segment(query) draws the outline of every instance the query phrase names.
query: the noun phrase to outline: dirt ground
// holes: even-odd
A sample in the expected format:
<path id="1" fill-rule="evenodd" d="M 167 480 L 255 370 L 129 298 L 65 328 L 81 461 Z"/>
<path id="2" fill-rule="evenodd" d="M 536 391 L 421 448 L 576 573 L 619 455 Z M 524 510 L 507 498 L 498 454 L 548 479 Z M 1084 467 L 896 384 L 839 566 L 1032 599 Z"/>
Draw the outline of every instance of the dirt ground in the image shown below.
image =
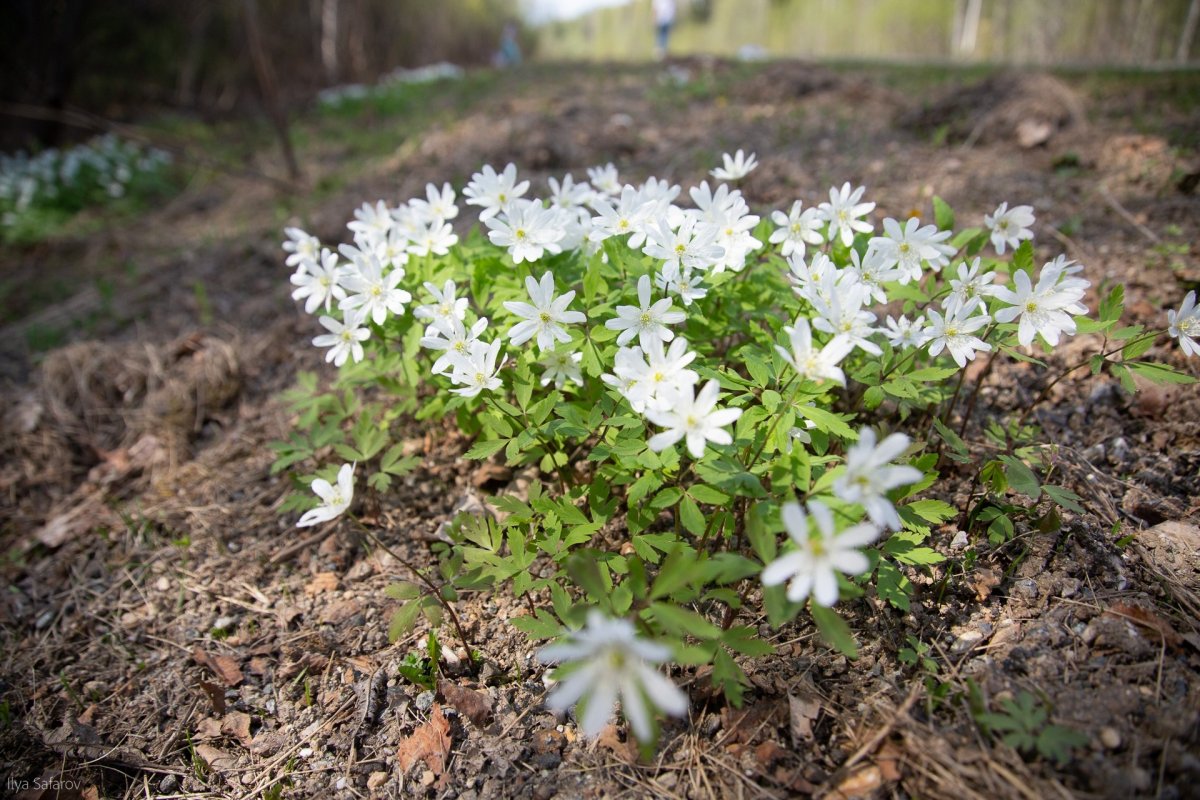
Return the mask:
<path id="1" fill-rule="evenodd" d="M 872 594 L 844 606 L 862 647 L 855 662 L 828 650 L 804 621 L 774 632 L 751 616 L 780 652 L 742 662 L 753 684 L 743 709 L 728 708 L 703 674 L 675 673 L 692 698 L 691 719 L 667 724 L 655 755 L 643 759 L 617 727 L 590 744 L 543 706 L 544 671 L 509 618 L 527 611 L 505 597 L 465 596 L 459 610 L 484 666 L 472 674 L 450 627 L 439 633 L 453 663 L 431 692 L 400 677 L 398 662 L 423 646 L 426 628 L 389 645 L 387 584 L 410 575 L 345 524 L 311 535 L 277 512 L 290 484 L 270 471 L 270 442 L 286 438 L 293 416 L 280 396 L 303 369 L 331 375 L 309 345 L 314 326 L 290 300 L 280 241 L 284 224 L 301 224 L 328 242 L 345 238 L 344 222 L 362 201 L 414 197 L 428 181 L 463 183 L 480 164 L 514 161 L 535 180 L 613 160 L 629 181 L 652 174 L 696 184 L 726 149 L 757 151 L 761 165 L 744 187 L 755 208 L 818 203 L 833 183 L 866 183 L 878 219 L 926 209 L 938 193 L 971 225 L 1003 200 L 1036 206 L 1039 256 L 1071 255 L 1096 287 L 1124 284 L 1130 320 L 1165 328 L 1165 312 L 1200 283 L 1200 76 L 1016 76 L 690 61 L 652 68 L 538 68 L 491 78 L 488 91 L 417 130 L 386 117 L 346 122 L 397 132 L 395 145 L 367 156 L 310 134 L 301 148 L 308 188 L 288 195 L 253 177 L 210 176 L 136 220 L 100 224 L 32 247 L 0 249 L 8 291 L 0 347 L 3 412 L 0 465 L 3 594 L 0 600 L 0 776 L 6 794 L 27 797 L 696 797 L 1200 797 L 1200 393 L 1193 387 L 1148 388 L 1133 398 L 1107 377 L 1063 381 L 1039 414 L 1059 480 L 1085 500 L 1056 533 L 1024 530 L 1000 546 L 975 532 L 964 545 L 952 524 L 934 533 L 946 563 L 908 576 L 918 588 L 910 613 L 901 614 Z M 434 563 L 428 547 L 440 525 L 483 492 L 511 490 L 506 474 L 459 458 L 469 443 L 439 422 L 403 426 L 407 452 L 423 455 L 423 466 L 363 512 L 393 552 L 418 566 Z M 970 711 L 1027 695 L 1086 740 L 1064 764 L 1015 750 L 979 730 Z M 967 440 L 986 447 L 980 424 L 1028 404 L 1045 383 L 1020 363 L 987 375 Z M 970 475 L 950 468 L 935 493 L 963 509 Z M 1097 342 L 1080 336 L 1051 357 L 1057 366 L 1079 361 Z M 1196 376 L 1200 363 L 1161 343 L 1150 354 Z M 275 149 L 264 144 L 247 165 L 277 171 Z M 918 641 L 930 663 L 901 658 Z M 56 348 L 35 351 L 50 330 Z"/>

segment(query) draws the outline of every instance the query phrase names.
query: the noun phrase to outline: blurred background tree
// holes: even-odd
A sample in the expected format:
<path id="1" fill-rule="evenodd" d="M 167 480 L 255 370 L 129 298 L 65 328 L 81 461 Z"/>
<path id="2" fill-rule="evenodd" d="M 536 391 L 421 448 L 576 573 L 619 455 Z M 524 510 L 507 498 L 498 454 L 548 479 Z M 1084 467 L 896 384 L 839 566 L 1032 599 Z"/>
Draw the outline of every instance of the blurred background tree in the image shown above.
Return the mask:
<path id="1" fill-rule="evenodd" d="M 243 4 L 238 0 L 203 0 L 191 4 L 174 0 L 3 0 L 0 11 L 0 103 L 41 108 L 46 119 L 31 120 L 8 114 L 0 116 L 0 146 L 7 147 L 58 144 L 69 131 L 53 114 L 72 108 L 115 119 L 149 108 L 183 108 L 212 118 L 260 104 L 260 87 L 247 45 Z M 489 63 L 505 24 L 516 16 L 513 0 L 258 0 L 257 7 L 263 49 L 272 66 L 281 104 L 286 108 L 309 100 L 318 88 L 349 82 L 370 82 L 393 69 L 446 61 L 464 65 Z"/>

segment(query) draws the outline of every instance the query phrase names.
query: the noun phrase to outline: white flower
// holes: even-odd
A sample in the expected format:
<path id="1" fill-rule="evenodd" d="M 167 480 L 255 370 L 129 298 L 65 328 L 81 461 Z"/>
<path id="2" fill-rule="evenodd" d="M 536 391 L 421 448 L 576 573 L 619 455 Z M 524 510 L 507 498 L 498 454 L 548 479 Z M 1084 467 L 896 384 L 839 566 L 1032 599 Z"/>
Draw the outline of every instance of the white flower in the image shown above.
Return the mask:
<path id="1" fill-rule="evenodd" d="M 622 187 L 616 167 L 611 162 L 602 167 L 590 167 L 587 171 L 591 185 L 597 190 L 613 197 L 622 192 Z"/>
<path id="2" fill-rule="evenodd" d="M 322 245 L 317 237 L 310 235 L 298 227 L 287 227 L 285 233 L 289 239 L 282 244 L 283 250 L 289 254 L 286 259 L 285 265 L 304 269 L 306 263 L 317 261 Z"/>
<path id="3" fill-rule="evenodd" d="M 667 263 L 655 278 L 656 287 L 677 295 L 685 306 L 689 306 L 696 300 L 707 296 L 707 290 L 699 286 L 702 281 L 702 275 L 694 275 L 690 269 L 681 270 L 678 263 Z"/>
<path id="4" fill-rule="evenodd" d="M 429 224 L 436 220 L 442 222 L 456 218 L 459 212 L 459 208 L 455 205 L 456 195 L 450 183 L 444 183 L 440 192 L 434 183 L 428 183 L 426 189 L 426 199 L 415 198 L 408 201 L 408 206 L 417 220 L 424 224 Z"/>
<path id="5" fill-rule="evenodd" d="M 627 345 L 635 336 L 639 337 L 642 346 L 646 347 L 650 338 L 655 337 L 667 342 L 674 338 L 674 333 L 664 326 L 683 322 L 687 316 L 682 312 L 672 310 L 672 300 L 668 297 L 651 304 L 651 282 L 649 276 L 644 275 L 639 278 L 637 290 L 640 306 L 628 306 L 624 305 L 616 307 L 617 317 L 606 321 L 605 328 L 621 332 L 617 339 L 619 345 Z"/>
<path id="6" fill-rule="evenodd" d="M 664 350 L 662 339 L 651 338 L 644 348 L 629 348 L 637 352 L 638 359 L 627 362 L 632 368 L 631 376 L 634 382 L 628 391 L 627 397 L 635 408 L 641 407 L 659 409 L 669 408 L 674 404 L 677 396 L 699 381 L 699 375 L 694 371 L 686 368 L 696 357 L 696 353 L 688 350 L 688 342 L 681 337 L 673 340 L 669 347 Z"/>
<path id="7" fill-rule="evenodd" d="M 454 361 L 453 370 L 450 377 L 453 382 L 463 386 L 450 391 L 466 397 L 474 397 L 484 390 L 493 391 L 501 387 L 503 382 L 496 376 L 499 368 L 497 361 L 500 345 L 498 338 L 489 344 L 478 340 L 472 341 L 467 357 Z"/>
<path id="8" fill-rule="evenodd" d="M 344 323 L 328 316 L 321 316 L 317 321 L 330 332 L 313 338 L 313 346 L 331 348 L 326 355 L 326 361 L 340 367 L 350 358 L 357 363 L 363 359 L 364 351 L 361 343 L 369 338 L 370 330 L 362 326 L 363 319 L 358 312 L 351 311 L 346 313 Z"/>
<path id="9" fill-rule="evenodd" d="M 901 485 L 916 483 L 922 479 L 923 473 L 910 465 L 894 465 L 889 463 L 902 455 L 911 442 L 910 438 L 902 433 L 893 433 L 877 444 L 875 431 L 867 426 L 859 431 L 859 440 L 847 450 L 845 472 L 833 482 L 833 490 L 836 496 L 847 502 L 862 505 L 873 523 L 883 528 L 900 529 L 901 521 L 895 508 L 886 496 L 886 492 Z"/>
<path id="10" fill-rule="evenodd" d="M 566 324 L 586 322 L 586 317 L 582 312 L 565 310 L 575 297 L 575 291 L 571 290 L 558 297 L 554 297 L 555 287 L 552 272 L 546 271 L 539 282 L 528 276 L 524 281 L 532 304 L 518 301 L 506 301 L 502 304 L 507 310 L 524 319 L 506 332 L 513 345 L 520 345 L 535 337 L 539 350 L 553 349 L 555 341 L 570 342 L 571 336 L 562 326 Z"/>
<path id="11" fill-rule="evenodd" d="M 561 183 L 553 177 L 548 177 L 548 184 L 551 191 L 550 206 L 574 213 L 588 203 L 595 193 L 587 182 L 576 184 L 572 175 L 568 173 L 563 179 Z"/>
<path id="12" fill-rule="evenodd" d="M 321 249 L 319 261 L 309 262 L 306 271 L 293 274 L 290 281 L 299 288 L 293 291 L 292 297 L 297 300 L 306 298 L 305 311 L 310 314 L 322 307 L 329 312 L 334 299 L 341 300 L 347 296 L 341 284 L 349 272 L 347 268 L 340 266 L 336 254 L 327 249 Z"/>
<path id="13" fill-rule="evenodd" d="M 983 304 L 977 297 L 962 305 L 953 305 L 944 308 L 944 315 L 932 309 L 928 310 L 929 327 L 927 332 L 930 345 L 929 352 L 932 357 L 938 355 L 946 348 L 960 368 L 965 366 L 967 361 L 973 361 L 976 351 L 988 352 L 992 350 L 992 346 L 972 334 L 992 321 L 988 314 L 970 315 Z"/>
<path id="14" fill-rule="evenodd" d="M 648 202 L 632 187 L 627 186 L 620 193 L 620 198 L 615 209 L 602 194 L 594 196 L 591 201 L 591 205 L 598 215 L 592 218 L 592 227 L 588 238 L 595 243 L 614 236 L 630 235 L 628 245 L 633 249 L 639 249 L 644 244 L 646 236 L 646 226 L 650 213 L 655 208 L 655 204 Z"/>
<path id="15" fill-rule="evenodd" d="M 756 168 L 758 164 L 756 157 L 753 153 L 746 157 L 742 149 L 738 149 L 732 158 L 728 153 L 723 154 L 723 168 L 713 169 L 710 173 L 714 178 L 724 181 L 737 181 L 743 178 Z"/>
<path id="16" fill-rule="evenodd" d="M 818 297 L 812 302 L 819 316 L 813 320 L 812 325 L 815 329 L 844 337 L 851 344 L 873 355 L 881 355 L 882 351 L 878 345 L 871 341 L 868 337 L 877 331 L 870 325 L 877 319 L 875 314 L 862 309 L 862 304 L 865 298 L 866 287 L 859 283 L 840 283 L 835 291 L 831 289 L 835 277 L 831 272 L 824 279 L 831 284 L 828 301 Z"/>
<path id="17" fill-rule="evenodd" d="M 802 259 L 806 251 L 806 244 L 819 245 L 825 241 L 821 229 L 825 225 L 818 209 L 814 207 L 802 210 L 802 201 L 796 200 L 787 215 L 778 210 L 773 212 L 771 218 L 778 227 L 769 237 L 769 243 L 781 245 L 780 254 L 786 258 L 793 256 Z"/>
<path id="18" fill-rule="evenodd" d="M 690 386 L 677 393 L 671 406 L 662 410 L 647 408 L 646 417 L 655 424 L 668 429 L 651 437 L 648 443 L 649 449 L 658 452 L 686 437 L 687 450 L 696 460 L 703 456 L 707 441 L 717 444 L 732 444 L 732 436 L 722 428 L 735 422 L 742 415 L 742 409 L 735 408 L 717 409 L 716 405 L 719 395 L 719 382 L 711 380 L 694 395 L 694 386 Z"/>
<path id="19" fill-rule="evenodd" d="M 645 743 L 654 735 L 648 704 L 673 716 L 686 716 L 689 698 L 673 683 L 650 665 L 669 660 L 670 648 L 639 638 L 630 621 L 609 619 L 596 610 L 589 610 L 586 628 L 572 633 L 569 641 L 549 645 L 538 652 L 538 659 L 544 663 L 579 662 L 564 678 L 547 700 L 547 706 L 557 711 L 564 711 L 586 697 L 586 706 L 578 721 L 585 736 L 596 737 L 612 718 L 615 704 L 619 701 L 636 737 Z"/>
<path id="20" fill-rule="evenodd" d="M 821 382 L 825 380 L 832 380 L 841 385 L 845 386 L 845 374 L 837 365 L 853 350 L 853 343 L 843 336 L 837 335 L 822 348 L 815 347 L 808 320 L 802 317 L 798 317 L 793 327 L 783 327 L 784 334 L 788 334 L 791 350 L 776 345 L 777 352 L 795 369 L 801 378 Z"/>
<path id="21" fill-rule="evenodd" d="M 403 314 L 405 304 L 411 301 L 411 293 L 398 287 L 405 274 L 405 269 L 396 266 L 384 277 L 380 261 L 372 254 L 367 253 L 354 261 L 355 268 L 343 281 L 346 288 L 352 293 L 340 302 L 339 307 L 343 310 L 359 310 L 378 325 L 382 325 L 390 313 L 397 315 Z"/>
<path id="22" fill-rule="evenodd" d="M 408 247 L 408 252 L 421 257 L 432 255 L 443 256 L 449 254 L 449 249 L 458 243 L 458 236 L 453 231 L 452 225 L 439 219 L 435 219 L 426 224 L 418 224 L 407 232 L 411 241 Z"/>
<path id="23" fill-rule="evenodd" d="M 1029 274 L 1022 270 L 1017 270 L 1013 276 L 1016 292 L 1004 287 L 996 287 L 993 293 L 996 298 L 1012 305 L 995 311 L 995 319 L 999 322 L 1010 322 L 1019 316 L 1018 341 L 1028 347 L 1039 333 L 1051 346 L 1057 346 L 1062 332 L 1072 336 L 1076 331 L 1076 324 L 1071 314 L 1087 312 L 1080 302 L 1089 282 L 1080 278 L 1067 278 L 1060 283 L 1072 264 L 1062 259 L 1044 265 L 1036 286 L 1032 285 Z"/>
<path id="24" fill-rule="evenodd" d="M 901 273 L 899 269 L 889 265 L 888 260 L 873 248 L 868 248 L 865 256 L 860 259 L 857 250 L 851 250 L 852 265 L 845 270 L 853 275 L 864 294 L 863 302 L 871 300 L 884 305 L 889 301 L 884 283 L 900 281 Z"/>
<path id="25" fill-rule="evenodd" d="M 674 264 L 683 269 L 708 270 L 724 257 L 726 251 L 716 242 L 719 231 L 713 224 L 697 222 L 695 218 L 687 217 L 677 229 L 673 231 L 665 219 L 660 219 L 657 225 L 649 229 L 647 242 L 643 248 L 645 254 L 664 261 L 664 266 Z"/>
<path id="26" fill-rule="evenodd" d="M 638 395 L 636 391 L 638 380 L 645 370 L 645 360 L 640 346 L 630 348 L 619 348 L 614 358 L 613 374 L 606 373 L 600 376 L 603 382 L 617 391 L 630 402 L 631 407 L 638 413 L 642 413 L 645 409 L 645 400 Z"/>
<path id="27" fill-rule="evenodd" d="M 339 469 L 336 487 L 321 477 L 314 479 L 311 485 L 312 490 L 321 499 L 322 504 L 306 512 L 297 523 L 297 527 L 306 527 L 334 519 L 346 511 L 353 501 L 354 489 L 353 476 L 354 464 L 343 464 Z"/>
<path id="28" fill-rule="evenodd" d="M 863 217 L 875 208 L 875 202 L 859 203 L 866 188 L 861 186 L 851 191 L 851 183 L 845 182 L 840 190 L 834 188 L 830 188 L 830 201 L 819 206 L 821 213 L 830 226 L 830 240 L 835 235 L 839 236 L 843 244 L 849 246 L 853 241 L 855 232 L 869 232 L 874 228 L 871 224 L 859 218 Z"/>
<path id="29" fill-rule="evenodd" d="M 1188 292 L 1178 312 L 1172 309 L 1167 311 L 1168 325 L 1168 333 L 1173 338 L 1178 338 L 1180 347 L 1187 356 L 1200 355 L 1200 345 L 1197 341 L 1200 337 L 1200 309 L 1196 304 L 1196 292 L 1193 290 Z"/>
<path id="30" fill-rule="evenodd" d="M 922 262 L 927 262 L 937 272 L 948 263 L 948 258 L 954 254 L 956 248 L 942 243 L 952 235 L 951 231 L 938 231 L 934 224 L 921 228 L 919 218 L 909 217 L 902 228 L 895 219 L 888 218 L 883 221 L 885 236 L 873 237 L 868 244 L 871 249 L 877 250 L 886 263 L 896 267 L 900 273 L 897 280 L 903 284 L 920 280 L 922 273 Z"/>
<path id="31" fill-rule="evenodd" d="M 419 319 L 435 320 L 454 318 L 461 321 L 465 319 L 469 301 L 468 297 L 456 298 L 456 283 L 452 280 L 447 280 L 441 290 L 430 281 L 423 284 L 425 290 L 434 298 L 432 303 L 418 306 L 414 310 L 414 318 Z M 431 331 L 427 330 L 427 336 Z"/>
<path id="32" fill-rule="evenodd" d="M 566 231 L 558 212 L 544 207 L 540 201 L 514 201 L 503 214 L 483 220 L 490 229 L 489 238 L 493 244 L 507 248 L 515 264 L 538 261 L 546 252 L 553 254 L 562 253 L 561 242 L 566 235 Z"/>
<path id="33" fill-rule="evenodd" d="M 994 271 L 981 274 L 981 259 L 976 257 L 969 266 L 964 262 L 960 263 L 957 270 L 957 277 L 950 280 L 951 292 L 944 304 L 948 308 L 964 304 L 977 297 L 981 298 L 996 296 L 1001 287 L 994 285 Z M 985 311 L 987 307 L 981 301 L 981 305 Z"/>
<path id="34" fill-rule="evenodd" d="M 764 586 L 773 586 L 788 582 L 787 595 L 789 601 L 799 604 L 811 594 L 817 605 L 831 607 L 838 599 L 838 583 L 835 570 L 852 575 L 861 574 L 869 569 L 870 561 L 859 549 L 876 541 L 879 532 L 872 524 L 860 523 L 836 534 L 832 513 L 825 505 L 813 500 L 808 505 L 808 517 L 797 502 L 784 503 L 781 509 L 781 517 L 788 534 L 797 549 L 783 555 L 766 566 L 761 576 Z M 815 521 L 815 530 L 810 530 L 809 517 Z"/>
<path id="35" fill-rule="evenodd" d="M 540 381 L 541 385 L 546 386 L 553 381 L 556 388 L 562 388 L 567 380 L 577 385 L 583 386 L 583 380 L 581 370 L 582 353 L 578 351 L 555 349 L 544 352 L 538 361 L 544 368 Z"/>
<path id="36" fill-rule="evenodd" d="M 1008 247 L 1017 248 L 1021 241 L 1034 238 L 1031 227 L 1035 220 L 1032 206 L 1021 205 L 1008 209 L 1008 202 L 1004 202 L 991 214 L 984 217 L 985 224 L 991 231 L 991 241 L 997 253 L 1003 255 Z"/>
<path id="37" fill-rule="evenodd" d="M 379 200 L 375 204 L 365 203 L 354 212 L 355 221 L 348 223 L 347 227 L 356 234 L 372 238 L 385 237 L 394 224 L 392 213 L 383 200 Z"/>
<path id="38" fill-rule="evenodd" d="M 435 361 L 431 370 L 433 374 L 442 374 L 469 359 L 474 344 L 486 329 L 488 321 L 486 317 L 479 318 L 469 329 L 458 319 L 454 317 L 438 318 L 426 331 L 420 342 L 421 347 L 437 351 L 444 351 L 442 355 Z"/>
<path id="39" fill-rule="evenodd" d="M 485 222 L 489 219 L 506 210 L 512 201 L 523 196 L 529 188 L 529 180 L 517 182 L 517 168 L 510 162 L 499 175 L 490 165 L 485 165 L 479 173 L 475 173 L 463 192 L 467 204 L 481 207 L 480 220 Z"/>
<path id="40" fill-rule="evenodd" d="M 925 317 L 918 317 L 911 321 L 903 315 L 896 319 L 889 315 L 886 319 L 887 328 L 884 332 L 892 346 L 899 349 L 905 349 L 923 346 L 928 339 L 928 335 L 925 329 Z"/>

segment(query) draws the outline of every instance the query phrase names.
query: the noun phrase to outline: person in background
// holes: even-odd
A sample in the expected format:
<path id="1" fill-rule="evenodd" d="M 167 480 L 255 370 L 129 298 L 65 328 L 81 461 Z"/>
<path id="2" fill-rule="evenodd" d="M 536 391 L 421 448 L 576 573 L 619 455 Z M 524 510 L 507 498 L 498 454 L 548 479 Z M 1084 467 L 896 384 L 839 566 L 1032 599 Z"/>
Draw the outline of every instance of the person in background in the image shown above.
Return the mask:
<path id="1" fill-rule="evenodd" d="M 518 41 L 518 26 L 511 20 L 505 24 L 502 34 L 499 49 L 493 59 L 495 66 L 502 68 L 516 66 L 520 64 L 522 60 L 521 50 Z"/>
<path id="2" fill-rule="evenodd" d="M 674 25 L 676 13 L 676 0 L 653 0 L 653 10 L 656 29 L 656 59 L 663 60 L 667 56 L 669 38 L 672 26 Z"/>

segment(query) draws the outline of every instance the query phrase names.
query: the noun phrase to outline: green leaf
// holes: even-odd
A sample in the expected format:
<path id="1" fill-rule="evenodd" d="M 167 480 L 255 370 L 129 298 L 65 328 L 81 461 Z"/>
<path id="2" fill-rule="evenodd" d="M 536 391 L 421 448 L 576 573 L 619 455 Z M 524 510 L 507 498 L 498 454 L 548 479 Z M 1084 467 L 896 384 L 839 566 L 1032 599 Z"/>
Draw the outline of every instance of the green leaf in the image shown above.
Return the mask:
<path id="1" fill-rule="evenodd" d="M 1120 318 L 1124 309 L 1124 284 L 1117 283 L 1113 288 L 1109 294 L 1101 301 L 1098 311 L 1098 316 L 1101 322 L 1114 322 Z"/>
<path id="2" fill-rule="evenodd" d="M 703 484 L 697 484 L 690 487 L 686 492 L 698 502 L 708 504 L 722 506 L 729 502 L 730 496 L 710 486 Z"/>
<path id="3" fill-rule="evenodd" d="M 810 613 L 822 637 L 826 643 L 843 654 L 850 659 L 856 659 L 858 654 L 857 645 L 850 628 L 843 618 L 832 609 L 810 602 L 809 607 Z"/>
<path id="4" fill-rule="evenodd" d="M 864 407 L 868 410 L 873 410 L 879 407 L 885 398 L 885 394 L 882 388 L 878 386 L 869 386 L 865 391 L 863 397 Z"/>
<path id="5" fill-rule="evenodd" d="M 683 490 L 677 487 L 668 487 L 657 494 L 650 503 L 650 507 L 654 509 L 664 509 L 674 505 L 683 495 Z"/>
<path id="6" fill-rule="evenodd" d="M 421 589 L 417 585 L 410 582 L 399 581 L 391 584 L 386 587 L 384 592 L 386 596 L 393 599 L 402 601 L 414 599 L 422 594 Z"/>
<path id="7" fill-rule="evenodd" d="M 515 627 L 534 639 L 546 639 L 558 636 L 563 631 L 558 622 L 545 611 L 541 609 L 536 609 L 535 616 L 525 615 L 510 618 L 510 623 Z"/>
<path id="8" fill-rule="evenodd" d="M 681 636 L 691 636 L 701 639 L 714 639 L 721 636 L 721 629 L 699 614 L 668 603 L 658 602 L 652 602 L 649 607 L 648 612 L 658 624 L 670 633 Z"/>
<path id="9" fill-rule="evenodd" d="M 802 404 L 794 408 L 799 414 L 812 421 L 818 429 L 846 440 L 856 441 L 858 437 L 856 432 L 850 428 L 842 418 L 826 410 L 813 406 Z"/>
<path id="10" fill-rule="evenodd" d="M 930 523 L 939 523 L 954 517 L 957 513 L 957 509 L 945 502 L 934 499 L 921 499 L 903 506 Z"/>
<path id="11" fill-rule="evenodd" d="M 1011 487 L 1015 490 L 1035 500 L 1040 496 L 1041 492 L 1038 480 L 1032 470 L 1019 459 L 1013 456 L 1005 455 L 999 457 L 1005 466 L 1005 474 Z"/>
<path id="12" fill-rule="evenodd" d="M 911 583 L 897 567 L 885 560 L 881 560 L 877 566 L 875 586 L 879 596 L 884 599 L 897 609 L 906 612 L 910 610 L 910 596 L 912 589 Z"/>
<path id="13" fill-rule="evenodd" d="M 667 557 L 663 563 L 651 587 L 649 596 L 653 600 L 668 597 L 691 582 L 694 576 L 693 571 L 696 561 L 695 553 L 678 545 Z"/>
<path id="14" fill-rule="evenodd" d="M 1196 382 L 1196 378 L 1180 372 L 1165 364 L 1150 362 L 1127 362 L 1123 365 L 1134 373 L 1156 384 L 1191 384 Z"/>
<path id="15" fill-rule="evenodd" d="M 908 373 L 904 376 L 912 381 L 923 382 L 939 382 L 955 375 L 960 371 L 958 368 L 940 367 L 925 367 Z"/>
<path id="16" fill-rule="evenodd" d="M 777 650 L 772 644 L 762 639 L 755 628 L 747 626 L 733 626 L 724 632 L 721 638 L 722 643 L 735 652 L 752 657 L 759 657 L 772 654 Z"/>
<path id="17" fill-rule="evenodd" d="M 1012 261 L 1012 266 L 1016 269 L 1022 270 L 1027 272 L 1032 270 L 1034 261 L 1034 254 L 1032 240 L 1027 239 L 1021 243 L 1019 247 L 1014 251 Z"/>
<path id="18" fill-rule="evenodd" d="M 704 516 L 694 500 L 689 497 L 684 496 L 680 502 L 679 511 L 684 528 L 694 535 L 701 536 L 704 532 L 706 525 Z"/>
<path id="19" fill-rule="evenodd" d="M 1084 513 L 1084 509 L 1079 502 L 1081 498 L 1076 494 L 1065 488 L 1052 485 L 1045 485 L 1041 488 L 1049 498 L 1059 506 L 1077 513 Z"/>
<path id="20" fill-rule="evenodd" d="M 488 458 L 501 450 L 509 443 L 510 439 L 495 439 L 497 440 L 477 441 L 463 456 L 468 459 L 479 460 Z"/>
<path id="21" fill-rule="evenodd" d="M 750 683 L 742 669 L 723 648 L 719 648 L 715 654 L 711 679 L 714 685 L 722 689 L 728 702 L 735 707 L 740 707 L 743 701 L 744 689 Z"/>
<path id="22" fill-rule="evenodd" d="M 969 456 L 969 450 L 965 442 L 953 431 L 935 417 L 933 420 L 934 427 L 942 438 L 951 448 L 957 454 L 964 457 Z"/>
<path id="23" fill-rule="evenodd" d="M 409 602 L 402 605 L 394 612 L 389 623 L 388 634 L 389 642 L 393 643 L 411 631 L 421 610 L 421 604 L 417 602 Z"/>
<path id="24" fill-rule="evenodd" d="M 955 222 L 955 216 L 953 211 L 949 204 L 944 201 L 941 197 L 935 195 L 932 200 L 934 213 L 934 219 L 938 229 L 942 231 L 953 231 Z"/>
<path id="25" fill-rule="evenodd" d="M 1122 348 L 1122 359 L 1127 362 L 1140 356 L 1147 352 L 1154 343 L 1154 337 L 1146 336 L 1145 337 L 1133 340 Z M 1132 363 L 1127 365 L 1132 367 Z M 1163 368 L 1169 369 L 1168 366 Z"/>

